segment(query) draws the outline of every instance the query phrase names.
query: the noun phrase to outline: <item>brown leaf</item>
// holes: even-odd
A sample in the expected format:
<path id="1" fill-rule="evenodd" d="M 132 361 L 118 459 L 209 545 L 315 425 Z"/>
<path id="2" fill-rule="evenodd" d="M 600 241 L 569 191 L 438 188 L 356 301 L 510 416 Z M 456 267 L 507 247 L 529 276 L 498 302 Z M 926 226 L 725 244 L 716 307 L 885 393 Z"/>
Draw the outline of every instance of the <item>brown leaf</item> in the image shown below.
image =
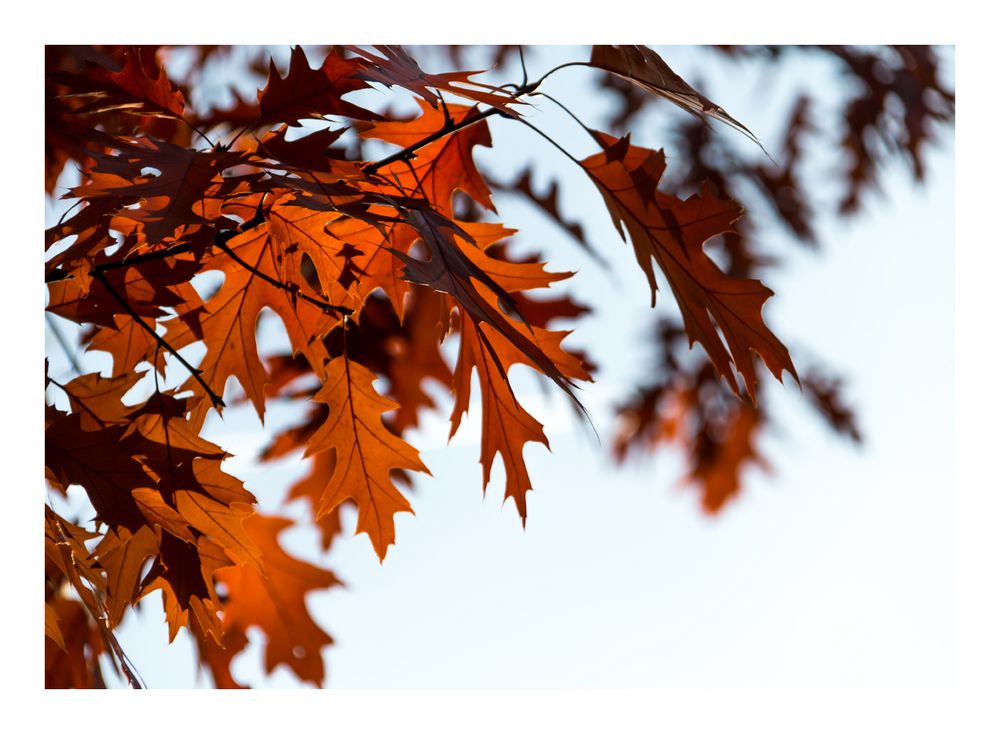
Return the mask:
<path id="1" fill-rule="evenodd" d="M 363 69 L 356 76 L 371 82 L 377 82 L 390 86 L 395 85 L 404 87 L 436 107 L 440 104 L 438 97 L 432 90 L 436 89 L 449 92 L 496 108 L 515 118 L 520 116 L 510 105 L 518 102 L 507 90 L 471 80 L 470 77 L 484 72 L 481 71 L 463 71 L 438 74 L 429 74 L 423 71 L 412 57 L 400 46 L 376 45 L 375 49 L 383 56 L 378 55 L 355 46 L 346 47 L 364 59 Z"/>
<path id="2" fill-rule="evenodd" d="M 85 76 L 59 70 L 49 76 L 67 87 L 70 95 L 83 97 L 87 102 L 74 111 L 78 114 L 95 113 L 117 110 L 154 117 L 182 118 L 185 110 L 184 96 L 170 81 L 164 69 L 159 67 L 155 78 L 149 76 L 143 68 L 138 49 L 133 48 L 125 51 L 123 67 L 117 71 L 97 65 L 91 65 Z"/>
<path id="3" fill-rule="evenodd" d="M 288 75 L 283 79 L 271 60 L 267 84 L 258 94 L 260 114 L 257 124 L 264 125 L 282 122 L 294 126 L 299 126 L 299 120 L 321 118 L 326 115 L 341 115 L 361 120 L 371 120 L 379 116 L 342 99 L 344 95 L 367 86 L 358 76 L 362 64 L 356 59 L 344 59 L 335 48 L 329 53 L 320 69 L 312 69 L 302 48 L 296 45 L 292 51 Z"/>
<path id="4" fill-rule="evenodd" d="M 223 637 L 220 617 L 221 603 L 216 592 L 214 578 L 219 570 L 234 564 L 222 548 L 205 536 L 199 537 L 196 545 L 182 541 L 171 535 L 163 535 L 159 555 L 150 571 L 141 583 L 141 594 L 146 595 L 158 589 L 162 591 L 162 601 L 167 622 L 169 639 L 173 640 L 181 628 L 189 624 L 189 617 L 193 615 L 204 634 L 210 635 L 218 641 Z"/>
<path id="5" fill-rule="evenodd" d="M 222 286 L 195 316 L 197 328 L 193 328 L 191 318 L 178 318 L 167 322 L 167 339 L 176 349 L 199 340 L 204 342 L 207 352 L 199 366 L 202 376 L 213 391 L 221 395 L 230 376 L 235 375 L 263 421 L 265 388 L 268 376 L 259 355 L 256 336 L 257 322 L 263 307 L 270 307 L 281 317 L 295 351 L 303 353 L 318 374 L 322 374 L 323 359 L 328 356 L 321 340 L 341 319 L 296 296 L 295 292 L 278 287 L 256 274 L 262 274 L 281 284 L 295 282 L 295 271 L 270 226 L 259 226 L 239 234 L 227 243 L 228 247 L 247 267 L 237 262 L 226 253 L 221 253 L 204 263 L 206 269 L 224 271 L 225 280 Z M 211 407 L 208 397 L 192 377 L 185 384 L 185 388 L 194 389 L 200 401 L 195 413 L 197 425 Z"/>
<path id="6" fill-rule="evenodd" d="M 785 369 L 798 379 L 787 349 L 764 323 L 761 312 L 764 302 L 774 293 L 758 280 L 728 277 L 702 249 L 706 240 L 730 230 L 742 209 L 734 202 L 717 199 L 707 187 L 685 201 L 656 190 L 665 167 L 664 153 L 631 145 L 627 136 L 617 140 L 600 132 L 593 134 L 605 149 L 581 162 L 603 196 L 613 222 L 624 240 L 627 231 L 639 264 L 646 275 L 655 304 L 656 283 L 652 264 L 654 260 L 666 277 L 681 310 L 690 343 L 701 342 L 718 371 L 737 394 L 740 390 L 736 376 L 741 374 L 751 399 L 755 398 L 756 377 L 750 352 L 756 352 L 779 381 Z"/>
<path id="7" fill-rule="evenodd" d="M 109 378 L 103 377 L 98 372 L 78 376 L 64 386 L 63 389 L 69 399 L 71 408 L 79 417 L 80 428 L 86 432 L 116 425 L 123 426 L 128 424 L 131 409 L 123 404 L 123 397 L 143 376 L 142 372 L 122 374 Z"/>
<path id="8" fill-rule="evenodd" d="M 244 522 L 255 513 L 249 505 L 241 503 L 225 504 L 196 491 L 178 490 L 175 495 L 178 511 L 189 523 L 225 549 L 234 561 L 247 563 L 260 568 L 260 552 L 244 529 Z"/>
<path id="9" fill-rule="evenodd" d="M 418 260 L 402 253 L 396 253 L 405 264 L 405 277 L 412 282 L 423 284 L 452 296 L 477 325 L 486 324 L 502 335 L 537 368 L 563 390 L 579 406 L 578 401 L 572 390 L 574 384 L 542 349 L 513 325 L 504 312 L 511 313 L 523 320 L 517 312 L 517 305 L 511 296 L 484 268 L 511 275 L 512 265 L 490 258 L 468 242 L 473 239 L 456 225 L 433 212 L 413 211 L 408 213 L 408 219 L 421 234 L 431 254 L 428 261 Z"/>
<path id="10" fill-rule="evenodd" d="M 68 652 L 66 646 L 59 624 L 59 616 L 52 604 L 45 602 L 45 634 L 56 643 L 63 652 Z"/>
<path id="11" fill-rule="evenodd" d="M 670 101 L 697 116 L 705 116 L 717 119 L 739 131 L 763 149 L 760 143 L 751 131 L 716 104 L 699 93 L 672 70 L 660 56 L 646 46 L 638 45 L 594 45 L 589 65 L 621 76 L 651 92 Z"/>
<path id="12" fill-rule="evenodd" d="M 507 337 L 506 333 L 513 332 L 539 352 L 566 379 L 589 381 L 591 377 L 580 360 L 562 349 L 561 342 L 570 332 L 547 330 L 538 325 L 516 322 L 503 315 L 507 329 L 503 336 L 488 324 L 478 324 L 467 312 L 462 315 L 460 351 L 454 374 L 455 405 L 451 417 L 451 436 L 455 434 L 469 403 L 472 367 L 476 369 L 481 390 L 483 410 L 481 456 L 484 492 L 489 481 L 492 465 L 498 453 L 504 463 L 506 478 L 505 498 L 513 497 L 523 523 L 527 517 L 526 494 L 532 485 L 523 458 L 523 444 L 533 441 L 548 446 L 541 424 L 522 407 L 516 398 L 508 378 L 510 367 L 518 363 L 527 364 L 545 374 L 541 368 Z M 542 263 L 513 263 L 489 257 L 470 247 L 467 254 L 503 288 L 512 292 L 549 287 L 551 283 L 568 277 L 570 273 L 552 273 L 545 271 Z"/>
<path id="13" fill-rule="evenodd" d="M 513 497 L 523 524 L 527 517 L 526 494 L 531 488 L 531 481 L 522 455 L 524 444 L 533 441 L 549 447 L 542 425 L 522 407 L 513 394 L 505 371 L 502 367 L 493 341 L 485 332 L 486 327 L 479 327 L 466 315 L 462 319 L 460 352 L 455 371 L 455 405 L 451 417 L 451 437 L 455 434 L 469 403 L 472 367 L 476 368 L 482 397 L 482 435 L 480 461 L 483 469 L 483 491 L 488 485 L 495 457 L 499 453 L 504 464 L 506 477 L 505 498 Z"/>
<path id="14" fill-rule="evenodd" d="M 152 488 L 156 482 L 121 444 L 123 428 L 115 427 L 84 431 L 78 415 L 60 414 L 47 427 L 45 434 L 45 461 L 51 477 L 64 489 L 73 483 L 83 486 L 100 520 L 109 525 L 126 527 L 134 531 L 147 522 L 132 496 L 132 490 L 139 488 Z"/>
<path id="15" fill-rule="evenodd" d="M 117 211 L 120 217 L 139 223 L 147 242 L 156 243 L 174 235 L 177 228 L 184 225 L 209 225 L 220 216 L 221 200 L 214 198 L 221 195 L 224 182 L 221 176 L 221 171 L 244 161 L 243 154 L 221 150 L 200 151 L 180 147 L 152 137 L 121 137 L 99 136 L 98 140 L 119 152 L 115 155 L 94 151 L 89 152 L 97 161 L 94 172 L 113 174 L 128 182 L 117 185 L 93 181 L 74 188 L 73 195 L 93 201 L 107 196 L 126 201 L 139 197 L 142 203 L 137 209 L 123 206 Z M 157 175 L 148 174 L 148 169 L 156 169 Z"/>
<path id="16" fill-rule="evenodd" d="M 97 350 L 110 354 L 113 360 L 112 371 L 115 375 L 135 373 L 137 366 L 143 362 L 155 363 L 155 367 L 161 376 L 165 376 L 166 364 L 166 353 L 152 337 L 148 330 L 139 325 L 138 321 L 126 315 L 113 314 L 114 327 L 97 327 L 85 337 L 88 342 L 86 351 Z M 153 319 L 144 319 L 145 323 L 153 329 Z"/>
<path id="17" fill-rule="evenodd" d="M 108 611 L 109 623 L 112 627 L 117 626 L 122 620 L 125 610 L 134 603 L 138 596 L 140 576 L 146 560 L 154 557 L 160 552 L 156 534 L 150 527 L 143 526 L 134 535 L 122 527 L 117 531 L 109 529 L 93 552 L 107 575 L 107 591 L 105 603 Z"/>
<path id="18" fill-rule="evenodd" d="M 130 491 L 136 505 L 150 528 L 162 528 L 175 536 L 192 544 L 196 543 L 196 538 L 192 533 L 187 520 L 173 507 L 169 505 L 158 490 L 150 488 L 137 488 Z"/>
<path id="19" fill-rule="evenodd" d="M 103 638 L 84 605 L 75 599 L 59 598 L 53 602 L 54 611 L 58 618 L 64 641 L 66 645 L 64 650 L 47 634 L 45 642 L 45 689 L 86 688 L 105 687 L 99 664 L 99 658 L 106 649 Z"/>
<path id="20" fill-rule="evenodd" d="M 323 170 L 325 159 L 333 143 L 349 128 L 329 129 L 322 129 L 293 140 L 287 140 L 288 125 L 283 125 L 276 130 L 268 132 L 258 144 L 257 153 L 286 165 L 307 170 Z"/>

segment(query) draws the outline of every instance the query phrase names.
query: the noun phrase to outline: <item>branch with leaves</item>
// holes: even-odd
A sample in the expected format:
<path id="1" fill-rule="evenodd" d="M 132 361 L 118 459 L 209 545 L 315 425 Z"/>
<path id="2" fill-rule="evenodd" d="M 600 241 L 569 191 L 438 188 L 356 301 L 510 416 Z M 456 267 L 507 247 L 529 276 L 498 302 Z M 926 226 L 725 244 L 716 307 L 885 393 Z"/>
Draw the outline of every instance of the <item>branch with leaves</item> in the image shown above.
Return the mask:
<path id="1" fill-rule="evenodd" d="M 300 453 L 311 469 L 286 497 L 307 499 L 327 549 L 341 532 L 340 509 L 347 503 L 358 508 L 356 532 L 367 534 L 380 561 L 395 542 L 395 514 L 413 511 L 405 493 L 414 474 L 428 471 L 405 435 L 427 408 L 448 408 L 453 436 L 471 405 L 474 372 L 481 398 L 483 490 L 498 455 L 505 468 L 505 490 L 525 522 L 532 482 L 522 451 L 529 441 L 548 445 L 543 426 L 520 402 L 510 368 L 524 363 L 558 388 L 585 417 L 577 386 L 592 379 L 592 361 L 562 345 L 569 332 L 552 328 L 555 319 L 574 319 L 589 310 L 571 298 L 538 298 L 572 273 L 548 271 L 539 258 L 514 259 L 507 244 L 514 231 L 494 220 L 493 192 L 504 191 L 532 200 L 600 263 L 612 259 L 623 243 L 594 243 L 567 215 L 554 187 L 538 195 L 527 170 L 516 183 L 494 181 L 479 171 L 473 153 L 492 144 L 490 125 L 521 125 L 572 158 L 582 180 L 593 184 L 655 298 L 664 282 L 681 316 L 659 335 L 669 376 L 621 407 L 626 424 L 614 445 L 619 458 L 667 439 L 689 451 L 707 510 L 718 510 L 735 494 L 742 466 L 757 459 L 754 437 L 767 423 L 763 369 L 800 380 L 790 352 L 761 315 L 771 291 L 759 279 L 752 245 L 740 228 L 745 211 L 714 170 L 689 194 L 670 189 L 664 153 L 585 125 L 596 151 L 577 157 L 523 115 L 527 105 L 547 99 L 544 81 L 573 67 L 679 106 L 700 120 L 717 119 L 760 144 L 751 131 L 676 74 L 658 54 L 643 46 L 595 46 L 588 60 L 562 64 L 530 81 L 523 49 L 516 48 L 521 80 L 498 86 L 477 80 L 475 71 L 429 73 L 401 46 L 329 48 L 314 69 L 302 47 L 293 49 L 284 73 L 268 58 L 258 98 L 224 109 L 191 107 L 195 78 L 170 78 L 155 47 L 47 47 L 46 191 L 53 195 L 62 172 L 76 167 L 76 180 L 63 195 L 75 204 L 46 234 L 48 312 L 78 325 L 87 350 L 111 355 L 111 373 L 86 373 L 58 383 L 46 406 L 46 476 L 56 498 L 81 485 L 94 511 L 94 529 L 46 509 L 46 684 L 53 687 L 103 685 L 99 661 L 106 655 L 134 686 L 140 681 L 112 634 L 130 607 L 160 590 L 171 640 L 183 626 L 192 633 L 200 662 L 219 686 L 236 687 L 229 664 L 247 645 L 250 626 L 264 631 L 266 670 L 285 664 L 301 679 L 321 686 L 326 675 L 321 652 L 333 639 L 309 616 L 305 594 L 339 583 L 333 573 L 289 556 L 277 539 L 291 521 L 258 513 L 256 497 L 222 467 L 229 454 L 204 436 L 205 421 L 245 398 L 261 419 L 274 398 L 299 402 L 303 419 L 275 436 L 264 459 Z M 811 368 L 801 384 L 817 408 L 845 433 L 860 436 L 833 378 Z M 412 119 L 365 107 L 353 92 L 386 87 L 417 105 Z M 257 324 L 265 309 L 277 315 L 290 348 L 262 358 Z M 794 169 L 763 161 L 741 170 L 763 187 L 794 180 Z M 451 406 L 442 406 L 426 391 L 427 380 L 450 391 Z M 703 248 L 721 239 L 728 250 L 724 269 Z M 701 150 L 692 148 L 690 171 L 700 171 Z M 232 378 L 243 393 L 222 402 Z M 447 340 L 457 342 L 457 359 L 447 359 Z M 683 364 L 675 352 L 699 344 Z M 180 379 L 166 369 L 174 362 L 184 369 Z M 382 157 L 364 155 L 376 140 Z"/>

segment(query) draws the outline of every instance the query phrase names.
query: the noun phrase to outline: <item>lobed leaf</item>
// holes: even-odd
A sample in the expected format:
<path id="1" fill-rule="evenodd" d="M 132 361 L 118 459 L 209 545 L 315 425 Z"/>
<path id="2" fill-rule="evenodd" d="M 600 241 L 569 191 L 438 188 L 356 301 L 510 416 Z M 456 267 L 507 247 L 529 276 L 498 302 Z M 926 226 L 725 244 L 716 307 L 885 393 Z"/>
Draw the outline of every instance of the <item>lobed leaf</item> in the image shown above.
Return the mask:
<path id="1" fill-rule="evenodd" d="M 324 451 L 335 451 L 336 463 L 316 512 L 320 518 L 347 500 L 352 500 L 358 507 L 357 533 L 367 532 L 380 559 L 384 559 L 388 546 L 394 543 L 395 536 L 393 515 L 398 512 L 412 512 L 410 504 L 390 479 L 391 469 L 404 469 L 429 473 L 413 447 L 388 431 L 382 422 L 381 413 L 397 408 L 396 404 L 380 396 L 372 386 L 376 376 L 361 365 L 348 359 L 345 352 L 343 357 L 329 362 L 322 387 L 313 399 L 329 406 L 329 417 L 314 433 L 307 444 L 306 457 Z"/>

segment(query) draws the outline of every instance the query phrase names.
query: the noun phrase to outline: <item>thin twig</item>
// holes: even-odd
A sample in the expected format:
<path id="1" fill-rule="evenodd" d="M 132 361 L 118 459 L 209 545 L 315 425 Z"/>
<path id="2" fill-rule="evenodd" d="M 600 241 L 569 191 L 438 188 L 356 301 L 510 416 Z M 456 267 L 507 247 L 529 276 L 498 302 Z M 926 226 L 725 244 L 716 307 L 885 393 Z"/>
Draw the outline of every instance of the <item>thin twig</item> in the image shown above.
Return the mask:
<path id="1" fill-rule="evenodd" d="M 353 309 L 333 304 L 311 297 L 295 287 L 277 280 L 259 270 L 241 258 L 224 242 L 216 242 L 216 246 L 232 259 L 257 277 L 259 277 L 273 286 L 292 294 L 295 298 L 299 298 L 316 306 L 328 313 L 332 311 L 347 316 L 354 314 Z"/>
<path id="2" fill-rule="evenodd" d="M 490 110 L 478 112 L 458 122 L 446 123 L 442 128 L 402 150 L 375 162 L 371 162 L 362 167 L 363 173 L 373 173 L 379 169 L 394 162 L 411 158 L 417 150 L 437 140 L 495 115 L 508 115 L 498 108 L 491 108 Z"/>
<path id="3" fill-rule="evenodd" d="M 543 92 L 537 92 L 538 95 L 549 100 L 557 105 L 567 114 L 581 127 L 588 132 L 591 132 L 589 127 L 584 123 L 570 110 L 562 103 L 560 101 L 548 94 Z"/>
<path id="4" fill-rule="evenodd" d="M 169 248 L 132 256 L 127 255 L 119 260 L 106 262 L 96 266 L 88 272 L 93 278 L 99 273 L 107 272 L 115 269 L 163 259 L 175 255 L 183 254 L 191 251 L 193 246 L 189 243 L 182 243 Z M 56 268 L 45 273 L 45 282 L 48 283 L 61 281 L 71 277 L 72 273 Z"/>
<path id="5" fill-rule="evenodd" d="M 190 127 L 192 131 L 196 133 L 199 136 L 213 148 L 217 147 L 217 143 L 213 142 L 210 138 L 197 127 L 192 123 L 180 116 L 179 119 Z"/>
<path id="6" fill-rule="evenodd" d="M 157 343 L 175 357 L 190 373 L 206 392 L 210 398 L 214 407 L 219 408 L 225 407 L 224 401 L 211 389 L 202 377 L 200 371 L 194 367 L 158 334 L 154 328 L 138 315 L 124 297 L 113 288 L 103 271 L 94 269 L 91 274 L 99 281 L 137 323 L 154 338 Z"/>

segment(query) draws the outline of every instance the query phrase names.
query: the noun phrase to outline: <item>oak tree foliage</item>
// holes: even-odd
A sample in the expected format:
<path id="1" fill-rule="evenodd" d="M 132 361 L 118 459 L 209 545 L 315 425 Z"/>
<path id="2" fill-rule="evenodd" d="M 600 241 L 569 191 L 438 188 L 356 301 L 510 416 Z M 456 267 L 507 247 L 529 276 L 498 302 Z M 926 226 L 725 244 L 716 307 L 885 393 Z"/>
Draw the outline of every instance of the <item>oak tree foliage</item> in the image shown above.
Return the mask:
<path id="1" fill-rule="evenodd" d="M 47 195 L 65 200 L 65 214 L 45 232 L 48 313 L 77 326 L 82 348 L 110 355 L 111 370 L 58 380 L 46 370 L 45 467 L 52 496 L 82 487 L 93 515 L 66 518 L 51 501 L 45 507 L 45 653 L 47 687 L 103 687 L 102 658 L 132 686 L 142 685 L 114 632 L 141 598 L 159 590 L 171 639 L 185 626 L 215 686 L 238 687 L 229 668 L 254 626 L 264 633 L 266 670 L 283 663 L 302 680 L 321 686 L 326 678 L 322 654 L 333 639 L 306 609 L 306 594 L 340 583 L 332 572 L 290 556 L 280 538 L 292 521 L 258 512 L 257 499 L 224 465 L 231 454 L 202 435 L 207 419 L 247 400 L 262 421 L 273 399 L 302 405 L 301 421 L 277 435 L 261 459 L 297 455 L 310 469 L 286 494 L 309 503 L 325 549 L 342 533 L 340 507 L 349 502 L 380 560 L 395 541 L 395 515 L 412 511 L 407 495 L 413 474 L 429 472 L 406 435 L 430 408 L 448 411 L 454 435 L 479 391 L 484 492 L 497 459 L 503 464 L 504 492 L 525 519 L 532 480 L 522 453 L 527 442 L 547 443 L 543 425 L 521 402 L 509 374 L 513 365 L 527 365 L 565 395 L 584 421 L 587 413 L 577 387 L 595 378 L 590 358 L 563 345 L 568 331 L 554 328 L 602 306 L 546 293 L 571 273 L 550 271 L 539 258 L 515 258 L 507 245 L 514 233 L 493 200 L 498 191 L 530 201 L 597 265 L 632 254 L 657 310 L 657 364 L 622 401 L 613 451 L 618 458 L 667 446 L 681 447 L 706 511 L 716 512 L 737 494 L 743 469 L 761 460 L 756 440 L 768 424 L 767 385 L 791 379 L 835 430 L 859 441 L 861 434 L 830 370 L 798 361 L 762 314 L 772 292 L 760 279 L 766 265 L 759 222 L 776 220 L 805 244 L 815 244 L 816 203 L 800 176 L 818 127 L 812 97 L 805 91 L 791 103 L 780 148 L 765 153 L 754 133 L 645 46 L 598 46 L 571 63 L 530 75 L 531 48 L 495 47 L 492 76 L 465 65 L 466 49 L 371 47 L 294 48 L 286 65 L 256 53 L 243 72 L 258 79 L 257 98 L 212 99 L 205 95 L 206 69 L 234 52 L 226 47 L 47 47 L 45 154 Z M 703 52 L 766 69 L 790 53 L 823 57 L 849 75 L 858 93 L 845 101 L 837 121 L 844 187 L 839 211 L 854 214 L 887 160 L 903 158 L 920 179 L 938 126 L 952 122 L 954 101 L 934 50 L 925 47 L 855 48 L 716 47 Z M 530 127 L 544 151 L 573 160 L 579 177 L 597 190 L 621 241 L 593 241 L 556 185 L 538 186 L 546 158 L 532 155 L 514 180 L 499 180 L 476 167 L 477 150 L 491 146 L 491 131 L 502 125 Z M 593 143 L 588 153 L 571 152 L 543 130 L 532 105 L 547 102 L 546 79 L 565 73 L 589 74 L 618 105 L 614 120 L 578 121 Z M 287 336 L 288 352 L 260 354 L 257 325 L 265 309 L 275 313 Z M 629 131 L 651 109 L 669 130 L 663 149 L 640 146 Z M 430 73 L 420 59 L 445 53 L 456 71 Z M 357 94 L 370 88 L 389 92 L 376 107 Z M 750 189 L 761 208 L 745 212 L 739 192 Z M 428 391 L 429 381 L 449 392 L 447 406 Z M 395 112 L 397 97 L 408 98 L 415 114 Z"/>

